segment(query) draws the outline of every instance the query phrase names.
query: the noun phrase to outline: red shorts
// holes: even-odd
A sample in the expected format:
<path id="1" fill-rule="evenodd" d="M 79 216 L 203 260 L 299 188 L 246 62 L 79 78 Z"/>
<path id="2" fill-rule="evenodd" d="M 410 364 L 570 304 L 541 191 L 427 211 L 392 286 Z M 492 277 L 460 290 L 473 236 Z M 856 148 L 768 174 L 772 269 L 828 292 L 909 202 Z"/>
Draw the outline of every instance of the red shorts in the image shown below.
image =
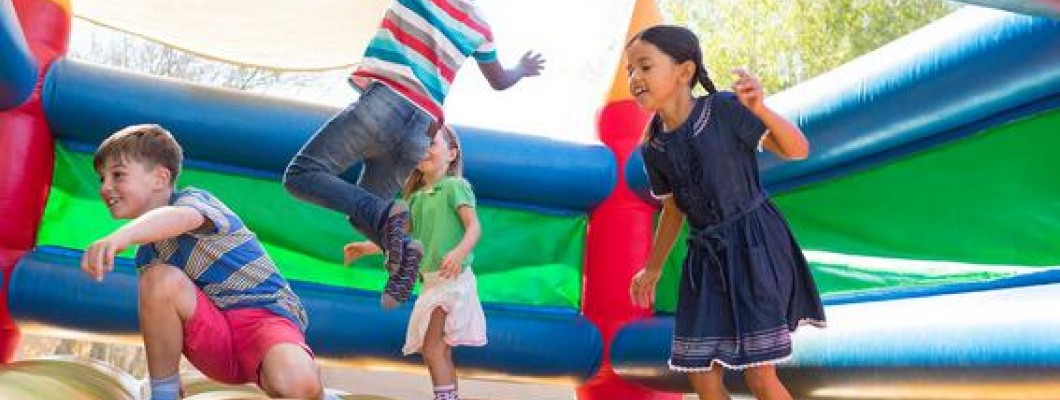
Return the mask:
<path id="1" fill-rule="evenodd" d="M 227 310 L 219 310 L 201 290 L 197 290 L 197 302 L 194 314 L 184 326 L 183 352 L 187 359 L 206 376 L 214 380 L 230 384 L 259 383 L 259 368 L 268 350 L 278 344 L 290 343 L 302 347 L 312 358 L 313 354 L 305 342 L 304 335 L 298 327 L 288 319 L 261 308 L 250 308 Z"/>

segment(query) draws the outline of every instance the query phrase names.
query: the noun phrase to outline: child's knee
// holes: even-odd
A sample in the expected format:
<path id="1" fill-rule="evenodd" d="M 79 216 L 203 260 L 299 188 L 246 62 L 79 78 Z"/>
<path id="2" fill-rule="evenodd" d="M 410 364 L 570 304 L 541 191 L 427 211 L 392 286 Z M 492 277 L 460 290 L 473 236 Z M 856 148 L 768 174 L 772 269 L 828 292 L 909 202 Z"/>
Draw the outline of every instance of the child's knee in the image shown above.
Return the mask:
<path id="1" fill-rule="evenodd" d="M 289 193 L 297 195 L 305 192 L 312 184 L 310 181 L 316 173 L 325 172 L 330 172 L 326 167 L 313 159 L 299 154 L 294 157 L 288 164 L 285 169 L 281 180 L 284 187 Z"/>
<path id="2" fill-rule="evenodd" d="M 299 182 L 302 175 L 296 172 L 296 168 L 293 168 L 289 165 L 286 169 L 282 178 L 282 182 L 283 186 L 288 193 L 295 194 L 300 192 L 300 186 Z"/>
<path id="3" fill-rule="evenodd" d="M 720 387 L 724 385 L 724 367 L 714 363 L 713 368 L 711 371 L 688 373 L 687 377 L 691 384 L 696 387 L 701 386 Z"/>
<path id="4" fill-rule="evenodd" d="M 425 342 L 421 350 L 422 355 L 425 359 L 429 361 L 438 360 L 444 357 L 445 353 L 438 344 L 432 344 Z"/>
<path id="5" fill-rule="evenodd" d="M 743 378 L 748 387 L 753 390 L 759 388 L 764 388 L 780 382 L 776 375 L 775 370 L 772 366 L 763 366 L 750 368 L 744 371 Z"/>
<path id="6" fill-rule="evenodd" d="M 265 390 L 272 395 L 286 398 L 317 399 L 323 391 L 318 371 L 314 363 L 297 363 L 279 368 L 265 374 L 262 379 Z"/>
<path id="7" fill-rule="evenodd" d="M 315 362 L 305 349 L 295 344 L 285 343 L 274 346 L 268 350 L 260 368 L 261 380 L 265 390 L 275 396 L 295 398 L 311 398 L 316 399 L 322 390 L 319 375 L 319 371 Z"/>
<path id="8" fill-rule="evenodd" d="M 174 266 L 165 264 L 161 264 L 145 268 L 140 275 L 138 283 L 141 298 L 145 298 L 150 299 L 154 298 L 167 299 L 171 298 L 177 293 L 188 286 L 190 279 L 186 276 L 182 270 Z"/>
<path id="9" fill-rule="evenodd" d="M 429 339 L 425 338 L 422 350 L 423 357 L 429 360 L 440 360 L 449 356 L 448 345 L 442 338 L 431 338 Z"/>

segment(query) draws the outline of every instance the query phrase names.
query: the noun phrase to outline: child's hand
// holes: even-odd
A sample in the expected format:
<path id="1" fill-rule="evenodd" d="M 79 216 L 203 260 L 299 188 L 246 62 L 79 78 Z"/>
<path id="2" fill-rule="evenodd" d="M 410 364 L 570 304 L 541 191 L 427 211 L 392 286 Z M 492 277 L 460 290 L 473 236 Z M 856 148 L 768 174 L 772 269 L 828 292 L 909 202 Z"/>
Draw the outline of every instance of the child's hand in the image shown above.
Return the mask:
<path id="1" fill-rule="evenodd" d="M 741 102 L 749 109 L 754 111 L 761 107 L 765 96 L 764 91 L 759 80 L 742 68 L 732 69 L 732 74 L 736 75 L 737 79 L 734 83 L 732 88 Z"/>
<path id="2" fill-rule="evenodd" d="M 657 284 L 660 278 L 660 272 L 643 268 L 636 273 L 632 280 L 630 288 L 630 292 L 632 303 L 636 306 L 644 308 L 648 308 L 654 303 Z"/>
<path id="3" fill-rule="evenodd" d="M 105 274 L 113 270 L 114 260 L 116 256 L 127 248 L 132 243 L 119 232 L 115 232 L 95 242 L 88 247 L 83 254 L 81 262 L 81 269 L 97 281 L 102 281 Z"/>
<path id="4" fill-rule="evenodd" d="M 353 242 L 346 244 L 343 248 L 343 265 L 348 265 L 357 259 L 363 256 L 379 252 L 378 246 L 369 241 L 364 241 L 362 242 Z"/>
<path id="5" fill-rule="evenodd" d="M 460 274 L 466 254 L 459 250 L 455 249 L 451 251 L 443 258 L 441 266 L 439 268 L 439 275 L 441 278 L 448 279 L 456 278 Z"/>
<path id="6" fill-rule="evenodd" d="M 524 77 L 538 76 L 544 68 L 544 63 L 545 61 L 540 53 L 534 53 L 528 50 L 521 58 L 519 64 L 519 69 Z"/>

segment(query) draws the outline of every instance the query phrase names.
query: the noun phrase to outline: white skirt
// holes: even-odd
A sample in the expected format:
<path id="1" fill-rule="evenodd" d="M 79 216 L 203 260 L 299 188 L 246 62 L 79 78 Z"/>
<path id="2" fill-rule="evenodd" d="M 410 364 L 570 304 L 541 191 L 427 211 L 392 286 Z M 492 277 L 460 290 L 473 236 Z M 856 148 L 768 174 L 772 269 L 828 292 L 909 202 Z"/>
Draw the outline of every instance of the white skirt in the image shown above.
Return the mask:
<path id="1" fill-rule="evenodd" d="M 447 313 L 444 329 L 444 338 L 449 347 L 462 346 L 485 346 L 487 342 L 485 317 L 477 292 L 476 278 L 468 266 L 456 279 L 444 279 L 439 277 L 438 272 L 423 273 L 424 284 L 420 294 L 414 305 L 409 321 L 403 353 L 407 356 L 421 351 L 432 313 L 435 308 L 440 307 Z"/>

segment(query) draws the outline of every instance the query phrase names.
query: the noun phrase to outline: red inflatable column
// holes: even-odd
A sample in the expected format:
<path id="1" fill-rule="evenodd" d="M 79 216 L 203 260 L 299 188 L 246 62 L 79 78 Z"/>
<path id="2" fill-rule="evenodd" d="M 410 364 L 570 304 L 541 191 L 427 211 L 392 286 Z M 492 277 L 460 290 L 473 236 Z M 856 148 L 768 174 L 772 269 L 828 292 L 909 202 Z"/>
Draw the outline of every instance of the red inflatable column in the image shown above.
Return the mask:
<path id="1" fill-rule="evenodd" d="M 19 331 L 8 311 L 7 298 L 9 277 L 19 258 L 34 246 L 51 182 L 54 157 L 53 141 L 45 119 L 41 99 L 44 74 L 55 59 L 66 52 L 70 28 L 69 2 L 65 0 L 14 0 L 14 7 L 27 42 L 40 67 L 39 76 L 33 95 L 22 105 L 0 113 L 0 213 L 3 217 L 0 230 L 0 271 L 4 275 L 0 292 L 0 363 L 9 362 L 14 355 L 20 336 Z"/>
<path id="2" fill-rule="evenodd" d="M 618 164 L 618 185 L 599 207 L 591 213 L 588 227 L 583 308 L 584 315 L 596 324 L 602 334 L 604 342 L 604 357 L 599 373 L 577 390 L 580 400 L 679 400 L 681 395 L 655 392 L 627 382 L 614 373 L 610 360 L 610 345 L 617 330 L 629 320 L 650 315 L 650 310 L 634 308 L 630 301 L 629 286 L 632 277 L 646 261 L 653 234 L 655 208 L 637 197 L 629 187 L 624 173 L 627 160 L 638 145 L 649 116 L 635 104 L 628 89 L 624 59 L 617 67 L 609 97 L 599 116 L 598 125 L 600 140 L 614 151 Z M 636 0 L 627 38 L 646 27 L 660 22 L 661 18 L 656 5 L 650 0 Z"/>

